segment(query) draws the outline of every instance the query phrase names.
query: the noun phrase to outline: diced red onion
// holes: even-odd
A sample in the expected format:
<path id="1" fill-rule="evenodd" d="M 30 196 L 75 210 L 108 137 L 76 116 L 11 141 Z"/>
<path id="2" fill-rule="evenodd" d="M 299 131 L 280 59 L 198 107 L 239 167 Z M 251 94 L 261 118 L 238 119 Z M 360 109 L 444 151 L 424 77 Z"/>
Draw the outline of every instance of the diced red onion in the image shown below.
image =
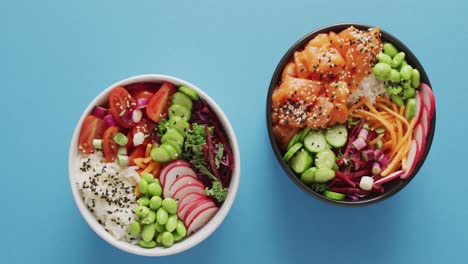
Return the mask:
<path id="1" fill-rule="evenodd" d="M 372 174 L 375 175 L 380 173 L 381 171 L 381 167 L 379 163 L 378 162 L 374 162 L 372 166 Z"/>
<path id="2" fill-rule="evenodd" d="M 366 141 L 369 133 L 368 130 L 364 129 L 361 129 L 358 135 L 358 138 L 362 138 L 365 142 Z"/>
<path id="3" fill-rule="evenodd" d="M 107 109 L 99 106 L 96 106 L 94 109 L 92 114 L 97 117 L 99 118 L 103 118 L 107 112 Z"/>
<path id="4" fill-rule="evenodd" d="M 141 121 L 143 115 L 141 110 L 140 109 L 136 109 L 131 111 L 132 113 L 132 121 L 135 123 L 137 123 Z"/>
<path id="5" fill-rule="evenodd" d="M 115 126 L 116 124 L 116 123 L 112 115 L 107 115 L 103 117 L 104 122 L 109 126 Z"/>
<path id="6" fill-rule="evenodd" d="M 385 166 L 385 163 L 386 165 L 388 161 L 388 157 L 384 154 L 382 154 L 380 158 L 378 159 L 378 163 L 379 162 L 381 166 Z"/>
<path id="7" fill-rule="evenodd" d="M 381 156 L 383 153 L 380 149 L 376 149 L 375 151 L 374 149 L 374 156 L 377 161 Z"/>
<path id="8" fill-rule="evenodd" d="M 373 161 L 375 158 L 374 154 L 374 150 L 371 149 L 367 149 L 361 152 L 362 158 L 366 161 Z"/>
<path id="9" fill-rule="evenodd" d="M 360 137 L 357 138 L 357 139 L 353 141 L 353 145 L 357 150 L 361 150 L 362 149 L 367 145 L 364 139 Z"/>
<path id="10" fill-rule="evenodd" d="M 148 98 L 138 98 L 137 101 L 137 109 L 141 109 L 146 107 L 148 103 L 149 99 L 148 101 Z"/>

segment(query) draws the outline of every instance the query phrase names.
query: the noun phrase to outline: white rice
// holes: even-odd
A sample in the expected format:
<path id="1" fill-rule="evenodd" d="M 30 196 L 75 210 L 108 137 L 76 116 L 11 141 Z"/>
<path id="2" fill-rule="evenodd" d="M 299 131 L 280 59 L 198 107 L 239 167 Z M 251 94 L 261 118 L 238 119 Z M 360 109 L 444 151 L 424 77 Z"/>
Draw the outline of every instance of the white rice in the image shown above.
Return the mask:
<path id="1" fill-rule="evenodd" d="M 136 205 L 136 198 L 134 194 L 134 182 L 139 181 L 139 176 L 134 167 L 122 168 L 116 163 L 104 163 L 102 152 L 99 151 L 95 153 L 81 157 L 77 171 L 75 174 L 75 181 L 85 203 L 101 225 L 112 235 L 119 240 L 135 243 L 134 239 L 130 236 L 128 230 L 131 223 L 134 219 L 134 214 L 133 209 Z"/>
<path id="2" fill-rule="evenodd" d="M 374 105 L 376 97 L 389 97 L 389 95 L 386 91 L 384 81 L 378 80 L 372 72 L 362 80 L 359 84 L 356 90 L 349 94 L 349 104 L 351 105 L 356 103 L 359 99 L 363 97 L 367 97 L 370 102 Z"/>

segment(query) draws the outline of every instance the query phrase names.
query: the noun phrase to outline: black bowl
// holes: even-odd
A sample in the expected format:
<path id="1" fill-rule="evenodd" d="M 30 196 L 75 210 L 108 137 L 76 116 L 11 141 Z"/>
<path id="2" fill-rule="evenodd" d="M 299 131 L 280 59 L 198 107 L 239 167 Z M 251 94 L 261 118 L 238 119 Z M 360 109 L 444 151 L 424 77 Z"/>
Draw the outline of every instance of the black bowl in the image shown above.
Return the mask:
<path id="1" fill-rule="evenodd" d="M 282 160 L 283 155 L 280 151 L 273 133 L 271 115 L 271 99 L 273 91 L 280 80 L 282 71 L 285 66 L 293 56 L 294 52 L 303 48 L 312 38 L 321 33 L 327 33 L 331 31 L 337 33 L 351 26 L 366 30 L 373 26 L 349 23 L 344 24 L 336 24 L 324 27 L 311 32 L 298 41 L 288 50 L 279 63 L 272 77 L 268 92 L 266 108 L 266 114 L 267 126 L 270 140 L 273 150 L 278 161 L 286 173 L 293 182 L 304 191 L 320 200 L 331 204 L 349 207 L 353 207 L 374 204 L 390 197 L 405 187 L 415 176 L 423 164 L 430 150 L 435 130 L 436 116 L 435 111 L 431 123 L 430 128 L 426 140 L 426 144 L 424 152 L 421 158 L 418 162 L 412 174 L 407 179 L 403 180 L 399 178 L 385 184 L 385 192 L 379 195 L 374 196 L 370 196 L 365 199 L 357 201 L 339 201 L 330 199 L 316 192 L 302 182 L 291 169 L 286 162 Z M 416 57 L 407 46 L 395 37 L 381 29 L 381 38 L 383 42 L 390 42 L 396 46 L 401 51 L 406 53 L 406 59 L 409 64 L 415 67 L 420 71 L 421 81 L 431 86 L 429 79 L 424 69 Z"/>

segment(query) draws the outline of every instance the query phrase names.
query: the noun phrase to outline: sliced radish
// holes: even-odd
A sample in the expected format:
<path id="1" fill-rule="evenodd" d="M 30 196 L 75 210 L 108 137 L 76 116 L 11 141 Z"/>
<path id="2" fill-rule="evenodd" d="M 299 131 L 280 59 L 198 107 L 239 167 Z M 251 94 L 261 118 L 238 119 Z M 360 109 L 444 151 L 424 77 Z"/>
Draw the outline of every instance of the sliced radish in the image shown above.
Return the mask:
<path id="1" fill-rule="evenodd" d="M 422 93 L 425 104 L 427 107 L 429 111 L 428 113 L 429 115 L 429 120 L 431 120 L 434 114 L 435 110 L 435 98 L 432 90 L 427 84 L 423 83 L 421 83 Z"/>
<path id="2" fill-rule="evenodd" d="M 373 186 L 374 188 L 378 188 L 382 185 L 381 184 L 391 181 L 396 178 L 400 177 L 401 175 L 405 173 L 405 171 L 401 170 L 397 171 L 396 171 L 374 182 Z"/>
<path id="3" fill-rule="evenodd" d="M 197 182 L 198 183 L 203 184 L 197 177 L 191 174 L 186 174 L 177 178 L 172 184 L 169 188 L 169 191 L 172 193 L 183 185 L 187 183 Z"/>
<path id="4" fill-rule="evenodd" d="M 161 169 L 159 173 L 159 177 L 161 185 L 164 185 L 166 175 L 167 171 L 171 169 L 176 166 L 181 166 L 190 167 L 190 164 L 182 160 L 177 160 L 167 164 Z"/>
<path id="5" fill-rule="evenodd" d="M 186 204 L 197 199 L 201 198 L 205 198 L 208 197 L 204 194 L 196 193 L 189 193 L 183 197 L 179 200 L 178 207 L 180 209 Z"/>
<path id="6" fill-rule="evenodd" d="M 193 192 L 201 194 L 205 194 L 205 188 L 204 186 L 197 183 L 193 183 L 191 184 L 187 184 L 175 191 L 172 198 L 178 200 L 179 200 L 187 194 Z"/>
<path id="7" fill-rule="evenodd" d="M 182 166 L 174 166 L 166 172 L 166 174 L 164 184 L 162 184 L 164 197 L 166 198 L 171 197 L 173 192 L 170 191 L 170 188 L 176 180 L 180 177 L 184 175 L 189 175 L 196 176 L 196 174 L 190 167 Z"/>
<path id="8" fill-rule="evenodd" d="M 408 178 L 411 174 L 417 162 L 417 158 L 419 154 L 419 149 L 418 142 L 414 139 L 413 139 L 411 144 L 407 159 L 407 168 L 406 172 L 401 175 L 401 178 L 404 179 Z"/>
<path id="9" fill-rule="evenodd" d="M 423 124 L 420 124 L 416 126 L 414 134 L 414 139 L 417 141 L 418 145 L 418 154 L 416 158 L 418 160 L 420 159 L 423 152 L 424 152 L 426 140 L 425 135 L 425 129 Z"/>
<path id="10" fill-rule="evenodd" d="M 191 221 L 198 213 L 199 212 L 207 208 L 211 207 L 216 206 L 213 202 L 213 201 L 207 198 L 203 200 L 200 200 L 190 205 L 182 219 L 186 225 L 187 227 Z"/>
<path id="11" fill-rule="evenodd" d="M 183 203 L 179 203 L 180 207 L 178 209 L 178 213 L 177 211 L 178 216 L 180 219 L 184 219 L 188 210 L 198 203 L 201 202 L 209 200 L 210 199 L 205 196 L 201 196 L 201 194 L 199 197 L 194 199 L 195 200 L 186 201 L 182 204 Z"/>
<path id="12" fill-rule="evenodd" d="M 415 98 L 416 100 L 416 111 L 415 116 L 417 121 L 415 122 L 419 123 L 421 122 L 422 116 L 423 111 L 425 106 L 422 93 L 419 91 L 418 90 Z"/>
<path id="13" fill-rule="evenodd" d="M 422 123 L 426 129 L 428 128 L 430 123 L 429 120 L 429 115 L 428 113 L 429 111 L 425 106 L 422 113 L 421 121 L 421 125 Z"/>
<path id="14" fill-rule="evenodd" d="M 198 215 L 194 217 L 193 221 L 188 225 L 187 234 L 188 235 L 189 235 L 197 231 L 202 227 L 207 224 L 216 213 L 219 209 L 216 207 L 212 207 L 206 209 L 198 214 Z"/>

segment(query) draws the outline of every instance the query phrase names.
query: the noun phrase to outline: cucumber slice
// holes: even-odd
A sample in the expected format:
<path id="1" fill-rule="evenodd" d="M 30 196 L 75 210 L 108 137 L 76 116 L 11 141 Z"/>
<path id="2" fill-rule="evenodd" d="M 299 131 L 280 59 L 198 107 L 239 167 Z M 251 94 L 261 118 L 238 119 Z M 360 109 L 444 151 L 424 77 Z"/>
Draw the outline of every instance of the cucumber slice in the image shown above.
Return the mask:
<path id="1" fill-rule="evenodd" d="M 165 148 L 155 147 L 151 150 L 150 154 L 151 158 L 156 161 L 164 163 L 170 161 L 171 159 L 171 157 L 167 150 Z"/>
<path id="2" fill-rule="evenodd" d="M 178 152 L 172 145 L 167 142 L 161 144 L 160 148 L 165 149 L 169 154 L 172 160 L 174 160 L 178 158 L 179 157 L 179 153 Z"/>
<path id="3" fill-rule="evenodd" d="M 324 196 L 325 196 L 331 199 L 336 200 L 343 200 L 345 198 L 345 194 L 334 192 L 326 190 L 323 192 Z"/>
<path id="4" fill-rule="evenodd" d="M 192 89 L 188 87 L 183 85 L 178 88 L 179 91 L 189 96 L 193 101 L 199 100 L 199 95 Z"/>
<path id="5" fill-rule="evenodd" d="M 180 117 L 187 121 L 189 121 L 191 117 L 191 110 L 184 106 L 180 105 L 173 105 L 169 108 L 168 112 L 169 118 L 178 117 Z"/>
<path id="6" fill-rule="evenodd" d="M 163 143 L 171 139 L 171 140 L 175 140 L 174 141 L 181 146 L 183 146 L 184 140 L 184 136 L 175 129 L 173 128 L 168 128 L 167 132 L 162 136 L 161 141 Z"/>
<path id="7" fill-rule="evenodd" d="M 176 149 L 177 152 L 180 156 L 182 152 L 182 146 L 179 145 L 175 140 L 171 139 L 167 140 L 164 144 L 169 144 Z"/>
<path id="8" fill-rule="evenodd" d="M 295 134 L 290 141 L 287 148 L 288 150 L 298 142 L 300 138 L 300 132 L 299 132 Z"/>
<path id="9" fill-rule="evenodd" d="M 184 93 L 180 92 L 176 92 L 172 97 L 172 104 L 170 105 L 181 105 L 186 107 L 191 110 L 192 108 L 193 103 L 190 97 Z"/>
<path id="10" fill-rule="evenodd" d="M 317 168 L 331 168 L 335 165 L 336 157 L 333 151 L 329 149 L 326 149 L 321 151 L 316 155 L 315 160 L 315 164 Z"/>
<path id="11" fill-rule="evenodd" d="M 315 182 L 319 183 L 323 183 L 327 182 L 335 177 L 335 171 L 329 168 L 319 168 L 315 173 Z"/>
<path id="12" fill-rule="evenodd" d="M 315 173 L 318 169 L 316 167 L 312 167 L 304 171 L 301 175 L 300 179 L 306 184 L 311 184 L 315 182 Z"/>
<path id="13" fill-rule="evenodd" d="M 328 146 L 325 137 L 322 132 L 318 131 L 311 131 L 305 136 L 304 141 L 304 147 L 309 151 L 315 153 L 317 153 L 322 150 L 327 148 Z"/>
<path id="14" fill-rule="evenodd" d="M 416 100 L 413 98 L 409 99 L 408 98 L 405 110 L 405 118 L 408 120 L 412 119 L 415 115 L 416 111 Z"/>
<path id="15" fill-rule="evenodd" d="M 305 137 L 309 132 L 311 129 L 309 127 L 305 127 L 301 132 L 301 136 L 299 140 L 301 142 L 303 142 Z"/>
<path id="16" fill-rule="evenodd" d="M 347 142 L 348 134 L 346 127 L 343 125 L 337 125 L 327 129 L 327 130 L 325 134 L 325 138 L 328 143 L 329 144 L 334 147 L 337 148 L 344 146 Z"/>
<path id="17" fill-rule="evenodd" d="M 172 117 L 174 118 L 169 119 L 168 126 L 170 128 L 176 129 L 177 131 L 183 135 L 185 135 L 188 131 L 190 128 L 190 126 L 188 122 L 184 119 L 178 116 Z"/>
<path id="18" fill-rule="evenodd" d="M 290 166 L 293 170 L 295 172 L 299 174 L 303 172 L 307 169 L 312 166 L 312 164 L 313 160 L 311 156 L 306 150 L 302 149 L 293 156 L 290 161 Z"/>
<path id="19" fill-rule="evenodd" d="M 301 143 L 297 143 L 289 149 L 286 153 L 283 158 L 284 161 L 288 161 L 298 150 L 302 148 L 303 145 Z"/>

